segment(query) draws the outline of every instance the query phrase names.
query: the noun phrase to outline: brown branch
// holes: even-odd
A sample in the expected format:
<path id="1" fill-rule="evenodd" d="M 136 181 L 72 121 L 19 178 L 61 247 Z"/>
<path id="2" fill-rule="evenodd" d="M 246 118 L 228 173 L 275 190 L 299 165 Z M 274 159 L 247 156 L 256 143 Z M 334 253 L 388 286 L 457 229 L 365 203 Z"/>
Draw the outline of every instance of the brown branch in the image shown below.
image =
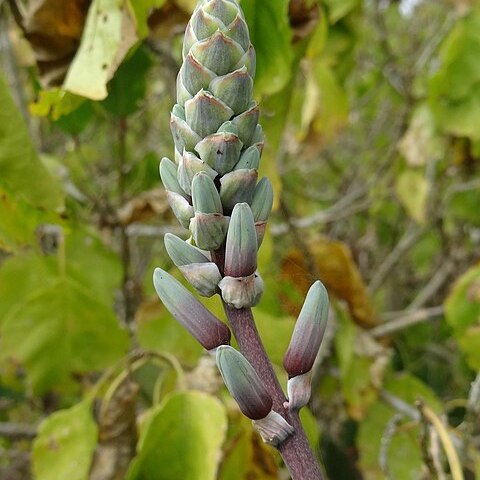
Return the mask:
<path id="1" fill-rule="evenodd" d="M 30 425 L 17 423 L 3 422 L 0 425 L 0 437 L 3 437 L 13 441 L 26 439 L 30 440 L 36 437 L 37 433 L 36 428 Z"/>

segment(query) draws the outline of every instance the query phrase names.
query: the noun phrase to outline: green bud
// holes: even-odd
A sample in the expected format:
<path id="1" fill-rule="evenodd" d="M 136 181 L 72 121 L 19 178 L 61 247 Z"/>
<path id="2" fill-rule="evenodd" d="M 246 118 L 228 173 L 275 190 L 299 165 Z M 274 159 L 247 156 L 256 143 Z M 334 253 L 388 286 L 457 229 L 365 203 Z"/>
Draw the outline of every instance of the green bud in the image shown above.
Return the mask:
<path id="1" fill-rule="evenodd" d="M 259 113 L 259 109 L 258 105 L 254 103 L 248 110 L 235 117 L 231 121 L 238 129 L 238 135 L 244 146 L 251 146 L 251 140 L 256 130 L 256 127 L 258 123 Z"/>
<path id="2" fill-rule="evenodd" d="M 191 188 L 194 211 L 208 214 L 213 213 L 223 213 L 222 203 L 218 192 L 212 179 L 206 172 L 199 172 L 194 176 Z"/>
<path id="3" fill-rule="evenodd" d="M 187 124 L 190 125 L 191 129 L 199 135 L 198 141 L 186 149 L 192 151 L 195 145 L 203 138 L 210 134 L 215 133 L 222 124 L 233 116 L 233 110 L 223 102 L 204 90 L 200 90 L 192 99 L 185 102 L 185 116 Z"/>
<path id="4" fill-rule="evenodd" d="M 173 136 L 176 149 L 179 153 L 185 150 L 193 151 L 194 146 L 202 139 L 197 133 L 192 130 L 185 120 L 185 113 L 182 107 L 176 104 L 173 110 L 172 109 L 170 124 L 171 131 Z M 193 99 L 188 101 L 193 101 Z"/>
<path id="5" fill-rule="evenodd" d="M 238 161 L 240 154 L 243 145 L 238 136 L 232 133 L 222 132 L 210 135 L 201 141 L 195 146 L 195 150 L 199 153 L 202 160 L 213 168 L 220 175 L 230 172 Z"/>
<path id="6" fill-rule="evenodd" d="M 256 186 L 254 193 L 252 202 L 251 207 L 255 222 L 266 222 L 268 219 L 272 209 L 273 203 L 273 188 L 271 183 L 267 177 L 263 177 Z"/>
<path id="7" fill-rule="evenodd" d="M 222 246 L 225 240 L 228 227 L 228 218 L 219 213 L 206 213 L 196 212 L 194 218 L 191 219 L 189 227 L 195 244 L 201 249 L 209 251 L 216 250 Z"/>
<path id="8" fill-rule="evenodd" d="M 218 284 L 222 278 L 216 264 L 212 262 L 196 248 L 172 234 L 168 233 L 164 236 L 164 240 L 167 252 L 172 260 L 192 286 L 203 296 L 209 297 L 216 293 Z"/>
<path id="9" fill-rule="evenodd" d="M 194 216 L 194 210 L 192 206 L 183 196 L 175 192 L 167 191 L 167 200 L 175 216 L 183 227 L 188 229 L 190 225 L 192 217 Z"/>
<path id="10" fill-rule="evenodd" d="M 244 202 L 249 204 L 252 202 L 258 175 L 257 170 L 251 169 L 241 169 L 239 170 L 235 170 L 223 176 L 220 180 L 221 185 L 220 192 L 220 197 L 224 208 L 227 213 L 233 209 L 236 204 Z"/>
<path id="11" fill-rule="evenodd" d="M 177 166 L 168 158 L 164 157 L 161 161 L 159 170 L 163 185 L 167 191 L 174 192 L 182 196 L 186 199 L 188 198 L 186 193 L 181 187 L 178 180 L 177 175 Z"/>
<path id="12" fill-rule="evenodd" d="M 190 195 L 192 182 L 195 175 L 200 172 L 206 173 L 212 180 L 216 178 L 217 172 L 211 168 L 208 164 L 204 162 L 193 154 L 184 150 L 178 169 L 178 181 L 183 190 Z"/>
<path id="13" fill-rule="evenodd" d="M 247 71 L 246 67 L 242 67 L 242 68 L 226 75 L 213 79 L 210 84 L 209 89 L 215 96 L 221 100 L 233 110 L 235 114 L 245 111 L 252 99 L 253 89 L 253 81 Z"/>
<path id="14" fill-rule="evenodd" d="M 239 62 L 244 55 L 244 51 L 239 44 L 219 30 L 211 36 L 204 40 L 198 42 L 191 46 L 190 51 L 193 55 L 204 67 L 220 76 L 227 74 L 234 69 L 233 67 Z"/>
<path id="15" fill-rule="evenodd" d="M 221 346 L 216 351 L 216 362 L 223 379 L 229 391 L 239 406 L 241 411 L 249 418 L 255 420 L 264 418 L 270 413 L 273 403 L 272 399 L 266 389 L 255 370 L 244 356 L 239 352 L 233 348 L 228 346 Z"/>
<path id="16" fill-rule="evenodd" d="M 241 156 L 237 164 L 235 165 L 234 170 L 249 169 L 253 169 L 258 170 L 260 161 L 260 152 L 256 146 L 251 146 L 244 151 Z"/>
<path id="17" fill-rule="evenodd" d="M 211 81 L 215 78 L 215 74 L 209 70 L 196 59 L 192 53 L 189 53 L 185 58 L 177 78 L 177 102 L 179 92 L 178 87 L 180 84 L 180 91 L 182 91 L 182 86 L 189 93 L 191 98 L 198 92 L 203 89 L 207 90 Z"/>
<path id="18" fill-rule="evenodd" d="M 257 270 L 257 241 L 253 215 L 248 203 L 238 203 L 233 209 L 228 229 L 226 242 L 224 271 L 226 276 L 237 277 L 244 277 L 252 275 Z"/>

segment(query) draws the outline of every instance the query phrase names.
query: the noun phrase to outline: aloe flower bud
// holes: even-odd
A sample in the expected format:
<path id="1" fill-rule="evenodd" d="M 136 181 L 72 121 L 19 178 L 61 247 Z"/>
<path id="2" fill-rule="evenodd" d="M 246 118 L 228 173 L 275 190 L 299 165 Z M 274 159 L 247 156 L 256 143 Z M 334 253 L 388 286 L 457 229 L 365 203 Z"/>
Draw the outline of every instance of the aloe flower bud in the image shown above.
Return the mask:
<path id="1" fill-rule="evenodd" d="M 168 254 L 172 260 L 192 286 L 203 296 L 210 297 L 216 293 L 218 284 L 222 278 L 216 264 L 212 262 L 201 252 L 196 248 L 171 233 L 167 233 L 164 238 L 164 242 Z"/>
<path id="2" fill-rule="evenodd" d="M 185 328 L 205 349 L 210 351 L 222 345 L 229 344 L 231 336 L 229 328 L 208 310 L 203 305 L 200 301 L 196 298 L 171 275 L 159 268 L 155 268 L 153 280 L 156 292 L 165 306 L 170 312 Z"/>
<path id="3" fill-rule="evenodd" d="M 254 369 L 248 361 L 240 352 L 229 346 L 220 346 L 216 351 L 216 362 L 226 386 L 244 414 L 251 419 L 265 442 L 276 446 L 293 433 L 293 427 L 281 416 L 272 410 L 273 400 Z"/>
<path id="4" fill-rule="evenodd" d="M 259 248 L 264 238 L 267 221 L 271 212 L 273 204 L 273 188 L 268 178 L 264 177 L 258 183 L 255 189 L 251 206 L 252 212 L 254 216 L 255 226 L 257 237 L 258 246 Z"/>
<path id="5" fill-rule="evenodd" d="M 328 294 L 324 286 L 320 281 L 316 281 L 310 288 L 308 292 L 295 326 L 289 346 L 283 360 L 284 367 L 290 377 L 287 386 L 290 409 L 299 409 L 308 402 L 310 395 L 310 374 L 324 334 L 328 317 L 329 303 Z"/>
<path id="6" fill-rule="evenodd" d="M 237 202 L 251 203 L 257 179 L 257 170 L 263 142 L 263 132 L 258 124 L 259 110 L 253 99 L 253 80 L 255 73 L 255 53 L 249 37 L 248 27 L 237 0 L 200 0 L 197 5 L 187 26 L 182 50 L 183 60 L 177 79 L 177 103 L 172 110 L 170 124 L 175 145 L 176 157 L 180 158 L 178 170 L 178 182 L 185 193 L 191 195 L 193 178 L 197 172 L 204 171 L 213 179 L 219 176 L 221 198 L 225 214 L 229 213 Z M 250 147 L 254 148 L 258 153 L 253 155 Z"/>
<path id="7" fill-rule="evenodd" d="M 224 242 L 228 226 L 228 219 L 223 216 L 223 209 L 219 194 L 212 179 L 204 172 L 200 172 L 195 175 L 192 184 L 192 196 L 194 213 L 194 218 L 191 219 L 189 227 L 196 245 L 203 250 L 214 250 L 219 248 Z"/>
<path id="8" fill-rule="evenodd" d="M 263 281 L 256 271 L 257 265 L 257 238 L 252 211 L 247 203 L 240 203 L 235 205 L 232 214 L 227 235 L 225 254 L 225 265 L 224 269 L 225 277 L 220 281 L 219 286 L 222 292 L 222 298 L 229 305 L 238 309 L 250 307 L 256 305 L 260 299 L 263 292 Z"/>
<path id="9" fill-rule="evenodd" d="M 177 176 L 177 167 L 172 161 L 167 158 L 163 158 L 160 164 L 160 175 L 167 193 L 167 199 L 174 214 L 184 228 L 189 228 L 191 218 L 194 216 L 194 211 L 193 207 L 189 202 L 189 198 L 185 191 L 180 186 Z"/>

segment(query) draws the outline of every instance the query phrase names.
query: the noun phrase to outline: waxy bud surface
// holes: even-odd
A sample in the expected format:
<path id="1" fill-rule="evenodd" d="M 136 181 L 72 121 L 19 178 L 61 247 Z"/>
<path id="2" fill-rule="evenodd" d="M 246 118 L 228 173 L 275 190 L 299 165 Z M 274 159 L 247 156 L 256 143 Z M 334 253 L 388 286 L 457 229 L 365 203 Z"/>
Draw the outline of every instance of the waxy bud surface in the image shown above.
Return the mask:
<path id="1" fill-rule="evenodd" d="M 225 345 L 230 343 L 231 333 L 228 327 L 216 317 L 196 298 L 181 284 L 173 277 L 162 269 L 158 268 L 154 271 L 153 282 L 157 293 L 165 307 L 206 350 L 211 350 L 221 345 Z"/>
<path id="2" fill-rule="evenodd" d="M 226 386 L 244 414 L 249 418 L 253 420 L 258 420 L 266 417 L 270 412 L 272 408 L 273 402 L 271 397 L 254 369 L 245 357 L 239 352 L 233 348 L 228 346 L 220 346 L 216 352 L 216 362 Z"/>
<path id="3" fill-rule="evenodd" d="M 325 330 L 328 317 L 329 305 L 328 294 L 324 286 L 320 281 L 316 281 L 310 288 L 308 292 L 295 326 L 289 346 L 283 360 L 284 367 L 290 377 L 294 377 L 310 371 L 312 367 L 319 349 Z"/>

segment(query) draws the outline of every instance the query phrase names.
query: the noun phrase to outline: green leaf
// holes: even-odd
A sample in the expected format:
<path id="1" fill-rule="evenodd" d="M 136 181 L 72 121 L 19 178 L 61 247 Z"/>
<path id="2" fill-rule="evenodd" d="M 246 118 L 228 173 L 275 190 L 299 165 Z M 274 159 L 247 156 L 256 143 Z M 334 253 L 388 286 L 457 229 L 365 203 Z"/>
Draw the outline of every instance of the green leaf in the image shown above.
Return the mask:
<path id="1" fill-rule="evenodd" d="M 304 68 L 306 77 L 306 86 L 302 113 L 300 133 L 302 138 L 305 138 L 311 130 L 321 135 L 322 138 L 331 139 L 347 121 L 348 111 L 348 101 L 346 93 L 341 86 L 336 78 L 334 73 L 324 60 L 320 59 L 316 59 L 304 64 Z"/>
<path id="2" fill-rule="evenodd" d="M 79 49 L 68 71 L 63 85 L 63 89 L 78 95 L 95 100 L 102 100 L 107 97 L 107 84 L 128 51 L 137 41 L 135 22 L 127 2 L 119 0 L 94 0 L 90 6 Z"/>
<path id="3" fill-rule="evenodd" d="M 469 14 L 459 19 L 441 46 L 440 53 L 440 67 L 431 79 L 429 87 L 429 103 L 438 123 L 446 132 L 459 136 L 466 136 L 476 140 L 480 139 L 480 132 L 476 127 L 480 121 L 480 93 L 477 86 L 480 81 L 480 65 L 478 61 L 478 52 L 480 48 L 480 8 L 473 8 Z"/>
<path id="4" fill-rule="evenodd" d="M 203 350 L 201 346 L 186 330 L 163 306 L 157 296 L 155 300 L 142 304 L 138 310 L 135 317 L 137 332 L 137 339 L 141 347 L 148 350 L 167 352 L 179 357 L 184 363 L 194 366 L 202 354 Z"/>
<path id="5" fill-rule="evenodd" d="M 70 114 L 82 106 L 85 102 L 85 98 L 78 96 L 59 88 L 53 88 L 48 90 L 41 90 L 36 101 L 30 105 L 29 110 L 32 115 L 43 117 L 47 117 L 53 121 L 56 121 L 63 116 Z"/>
<path id="6" fill-rule="evenodd" d="M 271 95 L 281 90 L 287 83 L 291 76 L 291 67 L 293 59 L 293 52 L 291 44 L 292 31 L 289 25 L 288 12 L 288 0 L 242 0 L 242 6 L 250 31 L 251 41 L 255 48 L 257 56 L 257 72 L 255 80 L 255 91 L 258 96 Z"/>
<path id="7" fill-rule="evenodd" d="M 224 407 L 216 398 L 204 393 L 193 391 L 172 394 L 162 404 L 151 411 L 148 420 L 141 430 L 137 456 L 132 463 L 126 480 L 215 480 L 221 456 L 221 447 L 224 441 L 227 425 L 226 413 Z"/>
<path id="8" fill-rule="evenodd" d="M 360 456 L 359 464 L 362 471 L 367 472 L 369 480 L 384 480 L 385 476 L 378 464 L 379 453 L 387 424 L 397 412 L 381 401 L 377 401 L 370 407 L 364 420 L 360 423 L 357 438 L 357 444 Z M 388 467 L 392 478 L 401 479 L 416 479 L 422 477 L 423 465 L 419 441 L 420 435 L 420 428 L 416 426 L 397 430 L 390 443 L 387 456 Z M 385 385 L 385 389 L 413 407 L 414 403 L 418 398 L 422 398 L 426 403 L 437 412 L 441 410 L 441 405 L 432 390 L 415 377 L 405 374 L 392 377 Z"/>
<path id="9" fill-rule="evenodd" d="M 166 0 L 128 0 L 129 5 L 133 12 L 136 21 L 137 33 L 140 40 L 144 38 L 149 34 L 148 19 L 149 15 L 153 9 L 157 9 L 162 7 L 165 4 Z"/>
<path id="10" fill-rule="evenodd" d="M 92 407 L 90 402 L 84 401 L 71 408 L 53 413 L 40 424 L 38 434 L 33 443 L 33 469 L 36 480 L 57 480 L 61 479 L 78 480 L 87 480 L 91 462 L 97 441 L 97 427 L 92 415 Z"/>
<path id="11" fill-rule="evenodd" d="M 125 354 L 129 344 L 127 332 L 121 329 L 113 312 L 80 284 L 69 278 L 60 276 L 46 285 L 42 283 L 36 290 L 10 309 L 4 320 L 0 342 L 1 358 L 12 358 L 23 363 L 26 369 L 34 392 L 40 394 L 54 388 L 59 388 L 70 382 L 72 373 L 84 373 L 105 368 Z"/>
<path id="12" fill-rule="evenodd" d="M 329 21 L 332 25 L 344 17 L 348 14 L 358 6 L 360 5 L 360 0 L 323 0 L 323 2 L 326 6 L 328 10 L 328 15 Z"/>
<path id="13" fill-rule="evenodd" d="M 290 317 L 285 317 L 281 318 L 271 315 L 264 310 L 257 308 L 254 313 L 258 329 L 268 355 L 272 362 L 277 365 L 283 365 L 283 357 L 288 347 L 295 324 L 295 319 Z"/>
<path id="14" fill-rule="evenodd" d="M 102 106 L 109 112 L 118 117 L 125 117 L 137 111 L 140 101 L 144 99 L 146 88 L 146 74 L 151 64 L 151 60 L 147 51 L 144 47 L 140 47 L 122 63 L 116 72 L 115 75 L 108 85 L 108 97 L 102 102 Z"/>
<path id="15" fill-rule="evenodd" d="M 466 357 L 468 363 L 472 368 L 476 370 L 480 369 L 480 265 L 476 265 L 465 272 L 456 282 L 452 290 L 445 303 L 446 322 L 452 327 L 454 335 Z"/>
<path id="16" fill-rule="evenodd" d="M 220 480 L 244 480 L 248 479 L 261 480 L 276 480 L 279 478 L 278 467 L 278 461 L 275 454 L 275 450 L 265 445 L 261 440 L 257 432 L 253 429 L 251 421 L 240 414 L 230 419 L 228 437 L 224 449 L 225 453 L 222 461 L 218 478 Z"/>
<path id="17" fill-rule="evenodd" d="M 63 205 L 63 194 L 59 183 L 47 170 L 38 157 L 31 140 L 27 128 L 21 115 L 8 91 L 8 86 L 0 75 L 0 103 L 2 107 L 0 111 L 0 187 L 11 193 L 21 201 L 25 201 L 36 207 L 51 210 L 59 210 Z"/>
<path id="18" fill-rule="evenodd" d="M 8 252 L 17 252 L 20 247 L 34 243 L 35 239 L 35 229 L 37 225 L 42 217 L 42 212 L 36 209 L 26 202 L 16 199 L 12 195 L 0 188 L 0 250 L 4 250 Z"/>

